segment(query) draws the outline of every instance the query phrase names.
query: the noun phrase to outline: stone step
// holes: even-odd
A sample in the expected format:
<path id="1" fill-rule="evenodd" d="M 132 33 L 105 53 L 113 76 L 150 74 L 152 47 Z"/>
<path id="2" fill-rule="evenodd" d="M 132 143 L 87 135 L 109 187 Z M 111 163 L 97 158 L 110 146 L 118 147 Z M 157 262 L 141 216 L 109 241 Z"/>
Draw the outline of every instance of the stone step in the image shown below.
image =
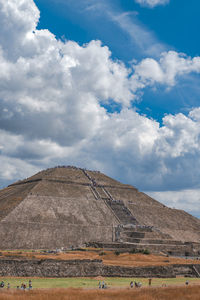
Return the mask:
<path id="1" fill-rule="evenodd" d="M 132 238 L 128 238 L 128 236 L 125 240 L 123 237 L 123 242 L 135 243 L 140 244 L 159 244 L 176 245 L 186 245 L 180 241 L 173 240 L 169 240 L 163 239 L 164 240 L 154 239 L 148 239 Z"/>
<path id="2" fill-rule="evenodd" d="M 133 248 L 136 247 L 136 249 L 147 249 L 151 252 L 158 253 L 164 253 L 174 255 L 185 256 L 186 252 L 192 254 L 193 254 L 192 248 L 189 246 L 173 244 L 141 244 L 131 243 Z"/>
<path id="3" fill-rule="evenodd" d="M 145 237 L 145 233 L 144 232 L 140 232 L 130 231 L 131 232 L 125 231 L 127 232 L 122 232 L 120 233 L 120 237 L 125 238 L 143 238 Z"/>
<path id="4" fill-rule="evenodd" d="M 194 256 L 195 254 L 192 250 L 191 245 L 185 245 L 179 244 L 181 245 L 173 244 L 150 244 L 142 243 L 144 244 L 132 243 L 123 243 L 117 242 L 109 243 L 93 242 L 95 243 L 90 243 L 87 245 L 91 247 L 102 248 L 108 250 L 123 252 L 129 252 L 133 250 L 143 250 L 147 249 L 151 252 L 156 253 L 162 253 L 179 256 L 185 256 L 187 252 L 190 256 Z"/>
<path id="5" fill-rule="evenodd" d="M 200 278 L 200 268 L 197 266 L 193 266 L 193 269 L 197 277 Z"/>
<path id="6" fill-rule="evenodd" d="M 149 232 L 149 233 L 153 232 L 153 227 L 144 226 L 140 226 L 137 225 L 133 226 L 126 226 L 128 227 L 124 226 L 123 228 L 123 232 L 138 232 L 145 233 Z"/>
<path id="7" fill-rule="evenodd" d="M 102 188 L 103 187 L 96 187 L 96 190 L 100 196 L 100 198 L 105 199 L 109 199 L 109 198 Z"/>
<path id="8" fill-rule="evenodd" d="M 146 232 L 144 227 L 140 229 L 138 228 L 129 229 L 131 228 L 124 228 L 124 226 L 120 233 L 121 236 L 124 237 L 144 238 L 155 239 L 171 239 L 171 236 L 168 234 L 166 234 L 153 228 L 147 228 Z"/>
<path id="9" fill-rule="evenodd" d="M 122 201 L 120 201 L 106 200 L 107 203 L 111 208 L 117 216 L 122 224 L 137 224 L 137 222 L 136 220 L 126 206 L 124 205 Z"/>

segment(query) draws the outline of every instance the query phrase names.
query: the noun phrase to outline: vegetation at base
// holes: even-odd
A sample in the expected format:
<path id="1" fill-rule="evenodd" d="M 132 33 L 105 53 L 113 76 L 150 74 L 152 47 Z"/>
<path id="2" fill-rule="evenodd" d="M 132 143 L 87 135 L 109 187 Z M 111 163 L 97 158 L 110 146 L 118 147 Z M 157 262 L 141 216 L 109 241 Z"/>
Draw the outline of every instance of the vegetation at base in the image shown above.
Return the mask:
<path id="1" fill-rule="evenodd" d="M 150 254 L 150 251 L 148 249 L 144 249 L 143 252 L 143 254 L 148 255 Z"/>
<path id="2" fill-rule="evenodd" d="M 6 288 L 8 283 L 10 283 L 11 289 L 16 289 L 17 286 L 21 286 L 21 282 L 27 285 L 30 278 L 31 279 L 33 288 L 34 289 L 63 288 L 97 288 L 99 281 L 104 281 L 109 288 L 115 287 L 114 288 L 118 287 L 125 288 L 129 287 L 131 281 L 137 281 L 141 282 L 143 287 L 148 286 L 148 278 L 128 278 L 108 277 L 86 278 L 78 278 L 74 277 L 66 278 L 37 278 L 31 277 L 33 278 L 23 277 L 0 277 L 0 281 L 4 281 Z M 193 283 L 200 283 L 199 278 L 189 278 L 180 277 L 176 278 L 152 278 L 152 286 L 161 286 L 165 285 L 169 286 L 174 285 L 185 285 L 185 281 L 189 281 L 189 285 Z"/>
<path id="3" fill-rule="evenodd" d="M 89 251 L 85 248 L 75 248 L 73 249 L 71 250 L 73 251 Z"/>
<path id="4" fill-rule="evenodd" d="M 99 253 L 99 256 L 102 256 L 107 254 L 103 251 Z"/>
<path id="5" fill-rule="evenodd" d="M 114 253 L 115 255 L 119 256 L 120 255 L 120 251 L 116 250 Z"/>
<path id="6" fill-rule="evenodd" d="M 133 249 L 128 253 L 133 254 L 135 254 L 140 253 L 145 255 L 149 255 L 150 253 L 151 252 L 147 249 Z"/>
<path id="7" fill-rule="evenodd" d="M 22 291 L 0 291 L 0 300 L 24 300 L 28 299 L 35 300 L 95 300 L 113 300 L 111 299 L 120 300 L 131 300 L 135 299 L 140 300 L 167 300 L 171 299 L 176 300 L 198 300 L 200 293 L 200 286 L 192 286 L 188 287 L 170 287 L 158 288 L 136 289 L 129 289 L 131 288 L 123 289 L 112 289 L 104 290 L 94 289 L 90 290 L 86 289 L 66 289 L 44 290 L 35 290 L 26 292 Z"/>

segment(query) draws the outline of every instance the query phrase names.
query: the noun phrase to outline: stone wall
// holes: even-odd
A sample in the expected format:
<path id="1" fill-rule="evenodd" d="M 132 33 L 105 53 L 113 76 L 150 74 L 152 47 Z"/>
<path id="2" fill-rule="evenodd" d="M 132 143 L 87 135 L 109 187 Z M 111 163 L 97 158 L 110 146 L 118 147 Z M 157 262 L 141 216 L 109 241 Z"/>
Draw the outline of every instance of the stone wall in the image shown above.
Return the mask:
<path id="1" fill-rule="evenodd" d="M 68 261 L 58 260 L 15 260 L 0 260 L 0 276 L 5 276 L 28 277 L 83 277 L 85 276 L 90 277 L 97 276 L 102 274 L 102 267 L 103 265 L 101 260 L 72 260 Z"/>
<path id="2" fill-rule="evenodd" d="M 103 265 L 101 260 L 32 260 L 6 259 L 0 259 L 0 276 L 31 277 L 94 277 L 98 276 L 111 277 L 143 277 L 172 278 L 179 276 L 197 277 L 198 275 L 195 270 L 194 266 L 199 270 L 199 265 L 180 265 L 161 266 L 139 267 L 133 267 L 113 266 Z"/>

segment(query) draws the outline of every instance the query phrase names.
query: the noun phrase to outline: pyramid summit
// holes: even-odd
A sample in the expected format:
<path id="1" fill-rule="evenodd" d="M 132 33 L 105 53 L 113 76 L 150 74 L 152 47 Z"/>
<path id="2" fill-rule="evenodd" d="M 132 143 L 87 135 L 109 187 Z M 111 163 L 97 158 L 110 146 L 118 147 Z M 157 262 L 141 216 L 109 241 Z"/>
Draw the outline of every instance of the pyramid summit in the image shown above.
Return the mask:
<path id="1" fill-rule="evenodd" d="M 153 252 L 177 253 L 182 254 L 187 252 L 193 255 L 200 253 L 200 220 L 183 211 L 169 208 L 131 186 L 119 182 L 98 171 L 91 171 L 71 166 L 51 168 L 40 172 L 26 179 L 12 184 L 0 191 L 0 231 L 1 249 L 48 249 L 78 247 L 87 244 L 113 248 L 149 249 Z"/>

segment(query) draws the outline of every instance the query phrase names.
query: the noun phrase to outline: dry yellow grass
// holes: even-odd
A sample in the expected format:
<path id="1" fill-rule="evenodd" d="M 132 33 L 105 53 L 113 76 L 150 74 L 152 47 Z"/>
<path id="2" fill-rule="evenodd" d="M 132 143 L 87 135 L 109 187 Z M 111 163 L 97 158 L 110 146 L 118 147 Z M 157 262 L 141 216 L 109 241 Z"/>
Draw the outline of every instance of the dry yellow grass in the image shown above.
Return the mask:
<path id="1" fill-rule="evenodd" d="M 111 265 L 134 266 L 132 267 L 147 266 L 155 266 L 175 264 L 191 264 L 200 263 L 200 261 L 198 260 L 192 260 L 180 258 L 169 257 L 153 255 L 133 254 L 124 253 L 119 255 L 118 258 L 115 254 L 111 253 L 108 253 L 103 259 L 104 264 Z"/>
<path id="2" fill-rule="evenodd" d="M 43 254 L 39 252 L 32 253 L 30 252 L 22 252 L 18 251 L 2 252 L 2 257 L 17 257 L 33 259 L 33 258 L 42 259 L 53 259 L 66 260 L 81 259 L 79 260 L 86 259 L 102 259 L 105 265 L 112 265 L 131 266 L 135 267 L 140 266 L 155 266 L 175 264 L 200 264 L 200 260 L 195 260 L 180 258 L 160 256 L 158 255 L 151 255 L 135 254 L 123 253 L 118 256 L 115 255 L 113 251 L 105 251 L 105 255 L 101 256 L 98 254 L 103 251 L 99 251 L 99 252 L 92 250 L 88 251 L 70 251 L 66 253 L 50 254 Z"/>
<path id="3" fill-rule="evenodd" d="M 120 289 L 100 290 L 94 289 L 90 290 L 76 289 L 65 289 L 43 290 L 30 291 L 25 292 L 19 291 L 0 291 L 0 300 L 28 300 L 26 299 L 35 300 L 98 300 L 156 300 L 200 300 L 200 286 L 189 286 L 185 287 L 152 288 L 132 289 Z"/>

